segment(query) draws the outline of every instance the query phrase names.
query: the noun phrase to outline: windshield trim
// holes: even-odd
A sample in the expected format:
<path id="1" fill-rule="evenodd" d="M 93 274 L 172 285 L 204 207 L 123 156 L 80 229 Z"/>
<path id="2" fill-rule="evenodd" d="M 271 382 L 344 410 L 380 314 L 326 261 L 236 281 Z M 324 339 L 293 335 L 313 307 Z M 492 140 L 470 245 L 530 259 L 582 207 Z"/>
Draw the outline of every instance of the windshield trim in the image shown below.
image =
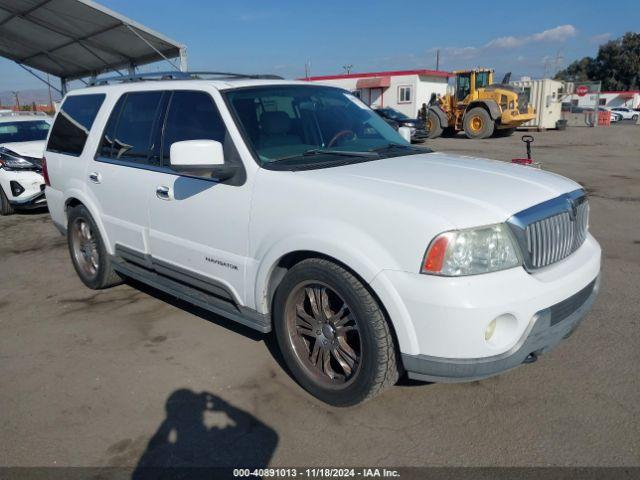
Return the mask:
<path id="1" fill-rule="evenodd" d="M 252 85 L 218 90 L 230 115 L 247 149 L 250 153 L 255 163 L 261 168 L 277 171 L 286 171 L 309 170 L 316 169 L 308 164 L 288 165 L 279 164 L 276 162 L 266 162 L 260 159 L 259 155 L 249 138 L 249 136 L 230 101 L 229 93 L 245 90 L 260 88 L 270 88 L 276 86 L 297 86 L 305 88 L 323 87 L 336 90 L 347 94 L 352 95 L 352 92 L 342 88 L 329 85 L 311 84 L 296 82 L 289 83 L 279 83 L 276 85 Z M 335 156 L 335 161 L 319 162 L 316 164 L 318 169 L 348 165 L 365 161 L 373 161 L 400 156 L 405 156 L 426 153 L 430 153 L 426 148 L 424 152 L 407 153 L 407 155 L 391 155 L 387 156 L 381 155 L 372 158 L 355 156 L 350 158 L 345 156 Z"/>

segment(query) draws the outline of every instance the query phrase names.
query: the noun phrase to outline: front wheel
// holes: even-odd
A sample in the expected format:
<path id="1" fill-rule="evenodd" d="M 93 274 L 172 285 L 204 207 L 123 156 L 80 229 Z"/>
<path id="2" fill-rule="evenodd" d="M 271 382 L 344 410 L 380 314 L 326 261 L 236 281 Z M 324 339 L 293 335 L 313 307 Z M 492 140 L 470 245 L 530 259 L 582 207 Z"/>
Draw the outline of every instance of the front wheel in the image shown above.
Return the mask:
<path id="1" fill-rule="evenodd" d="M 95 290 L 110 287 L 122 283 L 121 277 L 114 271 L 102 238 L 93 218 L 85 206 L 81 205 L 69 209 L 68 217 L 67 242 L 73 265 L 82 282 L 88 287 Z"/>
<path id="2" fill-rule="evenodd" d="M 8 199 L 1 186 L 0 187 L 0 215 L 2 216 L 6 216 L 10 215 L 14 213 L 14 209 L 12 205 L 10 204 Z"/>
<path id="3" fill-rule="evenodd" d="M 495 123 L 491 118 L 487 110 L 481 107 L 475 107 L 465 114 L 463 122 L 463 127 L 467 137 L 473 139 L 481 139 L 490 137 L 494 133 Z"/>
<path id="4" fill-rule="evenodd" d="M 441 125 L 437 114 L 430 109 L 427 116 L 426 124 L 427 138 L 432 139 L 441 136 L 443 129 Z"/>
<path id="5" fill-rule="evenodd" d="M 349 406 L 368 400 L 396 382 L 399 376 L 394 340 L 383 311 L 371 294 L 353 274 L 336 264 L 324 259 L 309 259 L 301 262 L 290 269 L 277 289 L 274 301 L 274 324 L 277 340 L 284 359 L 296 380 L 310 393 L 324 402 L 336 406 Z"/>

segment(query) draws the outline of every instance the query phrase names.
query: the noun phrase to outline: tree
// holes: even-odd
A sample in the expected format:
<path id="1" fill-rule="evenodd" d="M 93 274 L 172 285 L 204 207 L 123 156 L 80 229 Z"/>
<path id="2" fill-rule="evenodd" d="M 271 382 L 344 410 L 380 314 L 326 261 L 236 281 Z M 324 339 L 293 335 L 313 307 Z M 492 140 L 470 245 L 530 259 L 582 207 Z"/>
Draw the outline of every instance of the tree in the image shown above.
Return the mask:
<path id="1" fill-rule="evenodd" d="M 596 58 L 588 57 L 575 61 L 555 76 L 556 79 L 570 81 L 602 81 L 602 90 L 632 90 L 640 88 L 640 33 L 628 32 L 623 37 L 608 42 L 600 46 Z"/>

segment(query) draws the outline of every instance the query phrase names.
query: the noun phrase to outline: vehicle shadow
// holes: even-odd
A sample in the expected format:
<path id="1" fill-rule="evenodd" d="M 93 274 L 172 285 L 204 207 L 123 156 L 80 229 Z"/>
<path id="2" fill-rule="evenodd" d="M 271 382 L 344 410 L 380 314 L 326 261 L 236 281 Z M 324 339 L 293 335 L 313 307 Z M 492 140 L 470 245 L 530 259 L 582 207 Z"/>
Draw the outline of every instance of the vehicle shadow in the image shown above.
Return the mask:
<path id="1" fill-rule="evenodd" d="M 209 479 L 234 478 L 233 468 L 264 468 L 268 466 L 279 440 L 278 434 L 270 427 L 259 420 L 249 413 L 231 405 L 218 396 L 208 392 L 197 393 L 187 389 L 178 389 L 170 395 L 166 403 L 166 417 L 150 440 L 146 448 L 132 474 L 132 480 L 171 479 L 177 478 L 192 479 Z"/>

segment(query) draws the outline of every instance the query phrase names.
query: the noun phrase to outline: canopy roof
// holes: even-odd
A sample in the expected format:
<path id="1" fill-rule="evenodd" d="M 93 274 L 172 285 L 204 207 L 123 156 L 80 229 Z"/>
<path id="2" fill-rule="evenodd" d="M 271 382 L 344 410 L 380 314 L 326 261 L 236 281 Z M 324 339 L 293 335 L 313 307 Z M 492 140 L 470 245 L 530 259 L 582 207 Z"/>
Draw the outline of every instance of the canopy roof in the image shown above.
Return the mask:
<path id="1" fill-rule="evenodd" d="M 186 47 L 152 30 L 89 0 L 0 0 L 0 54 L 20 64 L 61 78 L 66 81 L 100 74 L 104 72 L 142 65 L 166 59 L 179 57 L 186 62 Z M 186 69 L 185 65 L 172 62 L 176 68 Z"/>

